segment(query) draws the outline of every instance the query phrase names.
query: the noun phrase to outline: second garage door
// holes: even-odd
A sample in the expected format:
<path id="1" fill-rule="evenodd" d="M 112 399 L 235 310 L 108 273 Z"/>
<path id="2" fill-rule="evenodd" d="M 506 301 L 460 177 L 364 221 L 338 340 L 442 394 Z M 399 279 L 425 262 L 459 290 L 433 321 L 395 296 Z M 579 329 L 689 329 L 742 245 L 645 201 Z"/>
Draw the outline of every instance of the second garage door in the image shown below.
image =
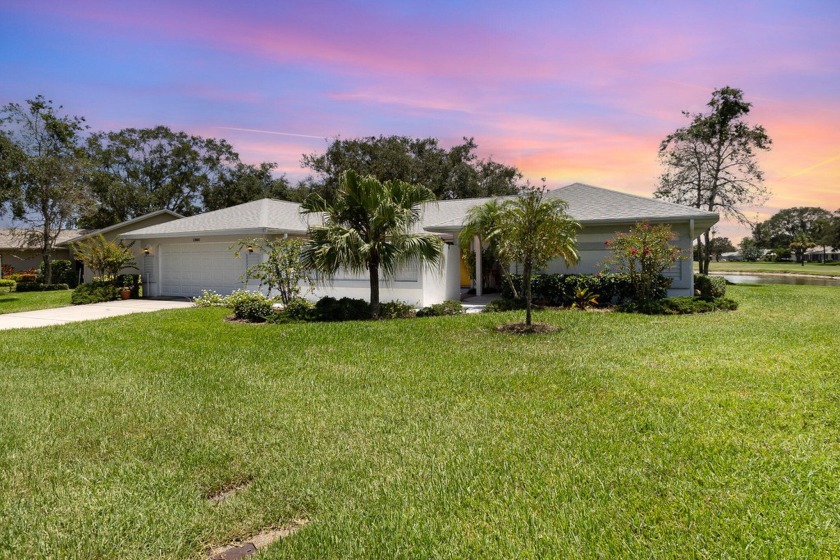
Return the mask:
<path id="1" fill-rule="evenodd" d="M 243 287 L 243 277 L 246 267 L 246 258 L 235 258 L 227 243 L 188 243 L 184 244 L 163 244 L 160 248 L 160 262 L 161 296 L 185 296 L 192 297 L 200 295 L 202 290 L 212 290 L 224 295 Z"/>

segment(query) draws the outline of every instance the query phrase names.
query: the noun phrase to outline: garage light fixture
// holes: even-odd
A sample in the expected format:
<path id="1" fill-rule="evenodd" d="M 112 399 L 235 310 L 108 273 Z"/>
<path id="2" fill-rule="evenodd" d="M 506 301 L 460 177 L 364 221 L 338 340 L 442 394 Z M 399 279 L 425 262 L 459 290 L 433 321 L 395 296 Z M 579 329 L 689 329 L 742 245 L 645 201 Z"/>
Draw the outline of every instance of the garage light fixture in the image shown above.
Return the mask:
<path id="1" fill-rule="evenodd" d="M 250 253 L 253 253 L 254 251 L 254 247 L 252 245 L 248 245 L 247 247 L 247 251 Z"/>
<path id="2" fill-rule="evenodd" d="M 142 248 L 144 255 L 149 255 L 151 251 L 150 247 L 148 246 L 146 246 Z"/>

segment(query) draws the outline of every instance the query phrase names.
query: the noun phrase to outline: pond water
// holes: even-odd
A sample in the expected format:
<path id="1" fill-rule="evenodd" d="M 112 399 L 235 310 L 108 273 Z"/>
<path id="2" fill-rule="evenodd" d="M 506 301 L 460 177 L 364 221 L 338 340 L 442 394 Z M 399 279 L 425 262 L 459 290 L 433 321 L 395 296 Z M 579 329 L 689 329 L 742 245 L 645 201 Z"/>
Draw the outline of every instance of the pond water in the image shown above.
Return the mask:
<path id="1" fill-rule="evenodd" d="M 836 278 L 825 278 L 799 277 L 784 275 L 756 275 L 744 274 L 729 273 L 725 274 L 714 274 L 717 276 L 723 276 L 725 279 L 734 284 L 783 284 L 798 285 L 821 286 L 833 286 L 840 287 L 840 277 Z"/>

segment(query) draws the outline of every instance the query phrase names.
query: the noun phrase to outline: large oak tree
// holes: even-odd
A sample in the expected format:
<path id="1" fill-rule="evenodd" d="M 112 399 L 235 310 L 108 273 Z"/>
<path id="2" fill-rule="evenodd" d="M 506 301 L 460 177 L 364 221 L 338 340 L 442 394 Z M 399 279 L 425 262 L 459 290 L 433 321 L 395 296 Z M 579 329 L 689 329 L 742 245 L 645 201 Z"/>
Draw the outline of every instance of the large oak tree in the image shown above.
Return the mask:
<path id="1" fill-rule="evenodd" d="M 372 136 L 354 139 L 335 139 L 323 154 L 314 153 L 303 155 L 301 164 L 315 172 L 316 176 L 303 185 L 303 189 L 320 194 L 325 200 L 330 201 L 334 198 L 344 172 L 353 171 L 362 176 L 371 176 L 382 182 L 394 180 L 425 186 L 438 199 L 468 198 L 516 194 L 521 174 L 515 167 L 505 165 L 489 159 L 480 159 L 475 153 L 477 146 L 472 138 L 465 138 L 462 144 L 456 145 L 447 150 L 439 146 L 437 138 L 418 139 L 401 136 Z"/>

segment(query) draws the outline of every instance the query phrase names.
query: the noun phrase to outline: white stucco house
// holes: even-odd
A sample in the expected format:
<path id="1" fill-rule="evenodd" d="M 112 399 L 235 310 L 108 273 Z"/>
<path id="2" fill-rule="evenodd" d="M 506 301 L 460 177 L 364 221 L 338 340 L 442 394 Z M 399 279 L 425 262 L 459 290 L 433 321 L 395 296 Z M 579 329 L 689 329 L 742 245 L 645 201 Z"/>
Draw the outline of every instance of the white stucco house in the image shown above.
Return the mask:
<path id="1" fill-rule="evenodd" d="M 320 218 L 302 215 L 298 203 L 263 199 L 225 209 L 122 232 L 120 238 L 134 241 L 139 254 L 138 265 L 144 279 L 145 293 L 150 296 L 197 296 L 205 289 L 224 294 L 240 288 L 256 289 L 257 285 L 242 286 L 245 268 L 264 256 L 255 251 L 236 259 L 230 247 L 240 239 L 262 236 L 306 236 L 309 223 Z M 718 214 L 693 208 L 583 184 L 576 183 L 549 192 L 546 196 L 559 197 L 568 203 L 567 212 L 583 226 L 578 238 L 581 260 L 577 266 L 568 269 L 561 261 L 551 263 L 543 272 L 593 274 L 599 272 L 608 253 L 604 242 L 640 221 L 670 224 L 678 237 L 676 242 L 685 256 L 691 257 L 692 240 L 718 222 Z M 424 205 L 417 229 L 439 235 L 445 241 L 443 265 L 439 268 L 407 267 L 389 282 L 381 282 L 381 301 L 400 300 L 423 307 L 449 299 L 459 299 L 461 286 L 461 253 L 455 240 L 471 207 L 485 203 L 488 198 L 437 201 Z M 323 296 L 369 298 L 368 277 L 343 274 L 318 287 L 310 297 L 317 298 Z M 684 259 L 666 273 L 673 281 L 668 295 L 693 295 L 692 261 Z"/>

